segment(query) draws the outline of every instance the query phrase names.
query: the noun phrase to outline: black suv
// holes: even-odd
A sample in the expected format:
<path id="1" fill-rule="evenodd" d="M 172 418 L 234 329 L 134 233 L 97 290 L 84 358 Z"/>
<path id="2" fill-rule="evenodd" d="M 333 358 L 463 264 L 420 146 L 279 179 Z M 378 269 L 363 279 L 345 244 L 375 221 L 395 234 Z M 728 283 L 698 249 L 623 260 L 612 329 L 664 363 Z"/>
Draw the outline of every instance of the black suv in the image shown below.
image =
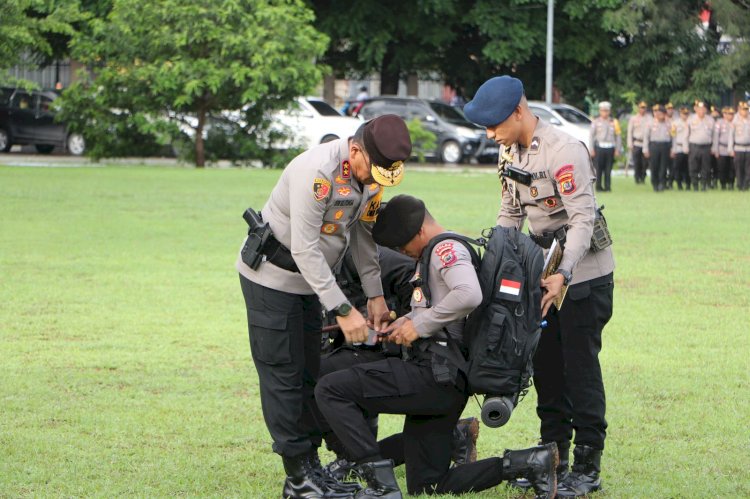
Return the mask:
<path id="1" fill-rule="evenodd" d="M 30 144 L 35 146 L 39 153 L 51 153 L 55 146 L 63 147 L 70 153 L 74 155 L 82 155 L 85 149 L 85 143 L 81 134 L 69 133 L 65 124 L 56 122 L 50 105 L 58 96 L 54 91 L 29 91 L 13 88 L 0 88 L 0 152 L 8 152 L 14 144 L 26 145 Z"/>
<path id="2" fill-rule="evenodd" d="M 416 118 L 421 121 L 423 127 L 436 135 L 437 148 L 431 155 L 429 151 L 425 152 L 426 156 L 433 156 L 442 162 L 454 164 L 473 159 L 483 162 L 497 162 L 498 148 L 496 143 L 486 138 L 484 129 L 468 121 L 461 110 L 439 101 L 407 97 L 384 96 L 367 99 L 357 114 L 366 120 L 385 114 L 395 114 L 407 121 Z"/>

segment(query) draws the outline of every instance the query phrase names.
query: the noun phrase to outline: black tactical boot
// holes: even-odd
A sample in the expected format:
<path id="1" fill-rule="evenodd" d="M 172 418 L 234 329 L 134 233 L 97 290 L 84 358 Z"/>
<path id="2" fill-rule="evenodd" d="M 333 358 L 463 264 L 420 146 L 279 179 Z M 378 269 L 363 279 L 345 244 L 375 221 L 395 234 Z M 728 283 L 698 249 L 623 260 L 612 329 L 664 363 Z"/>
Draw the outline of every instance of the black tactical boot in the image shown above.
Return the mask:
<path id="1" fill-rule="evenodd" d="M 359 478 L 358 469 L 355 463 L 342 457 L 333 461 L 324 467 L 328 474 L 340 481 L 344 481 L 348 479 L 352 479 Z"/>
<path id="2" fill-rule="evenodd" d="M 588 446 L 577 445 L 574 450 L 574 463 L 571 471 L 558 490 L 558 497 L 580 497 L 601 489 L 600 468 L 600 463 L 602 451 Z"/>
<path id="3" fill-rule="evenodd" d="M 480 426 L 477 418 L 472 417 L 460 420 L 454 429 L 453 438 L 453 451 L 452 455 L 453 467 L 475 462 L 477 458 L 476 444 Z"/>
<path id="4" fill-rule="evenodd" d="M 556 443 L 558 451 L 559 461 L 556 471 L 557 481 L 558 485 L 569 475 L 569 456 L 570 442 L 568 441 Z M 508 482 L 508 486 L 525 491 L 532 487 L 532 483 L 525 476 Z M 543 445 L 543 442 L 539 441 L 539 445 Z"/>
<path id="5" fill-rule="evenodd" d="M 555 442 L 519 451 L 506 450 L 503 457 L 503 463 L 502 480 L 509 480 L 524 477 L 529 480 L 534 489 L 536 499 L 554 499 L 557 491 L 557 484 L 556 469 L 560 460 Z"/>
<path id="6" fill-rule="evenodd" d="M 329 491 L 335 494 L 345 494 L 345 497 L 351 497 L 363 488 L 357 482 L 346 482 L 342 481 L 330 473 L 327 468 L 323 468 L 320 462 L 317 450 L 313 450 L 308 456 L 310 466 L 314 474 L 318 475 L 320 480 Z M 329 495 L 325 497 L 341 497 Z"/>
<path id="7" fill-rule="evenodd" d="M 283 499 L 303 499 L 352 498 L 353 492 L 337 492 L 329 489 L 324 480 L 322 475 L 311 466 L 309 454 L 293 457 L 282 457 L 285 470 L 287 474 L 282 494 Z"/>
<path id="8" fill-rule="evenodd" d="M 392 461 L 388 459 L 374 462 L 363 463 L 359 466 L 361 474 L 367 483 L 367 488 L 356 495 L 356 499 L 402 499 L 402 495 L 394 474 Z"/>

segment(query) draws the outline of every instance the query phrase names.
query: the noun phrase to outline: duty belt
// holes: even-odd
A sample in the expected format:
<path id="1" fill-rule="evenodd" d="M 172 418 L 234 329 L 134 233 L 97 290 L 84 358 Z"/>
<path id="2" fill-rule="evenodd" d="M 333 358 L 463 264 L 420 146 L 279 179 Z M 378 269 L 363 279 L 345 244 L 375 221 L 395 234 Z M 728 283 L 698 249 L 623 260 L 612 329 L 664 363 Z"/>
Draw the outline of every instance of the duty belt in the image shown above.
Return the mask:
<path id="1" fill-rule="evenodd" d="M 266 255 L 266 261 L 271 263 L 276 266 L 288 271 L 298 273 L 300 272 L 293 258 L 289 249 L 282 244 L 272 235 L 271 235 L 263 249 L 263 254 Z"/>
<path id="2" fill-rule="evenodd" d="M 615 144 L 614 143 L 606 142 L 597 142 L 596 146 L 600 148 L 607 149 L 614 148 L 615 146 Z"/>
<path id="3" fill-rule="evenodd" d="M 569 226 L 565 225 L 554 231 L 550 231 L 539 234 L 529 233 L 530 238 L 539 246 L 545 249 L 549 249 L 556 238 L 564 247 L 565 238 L 567 230 Z"/>

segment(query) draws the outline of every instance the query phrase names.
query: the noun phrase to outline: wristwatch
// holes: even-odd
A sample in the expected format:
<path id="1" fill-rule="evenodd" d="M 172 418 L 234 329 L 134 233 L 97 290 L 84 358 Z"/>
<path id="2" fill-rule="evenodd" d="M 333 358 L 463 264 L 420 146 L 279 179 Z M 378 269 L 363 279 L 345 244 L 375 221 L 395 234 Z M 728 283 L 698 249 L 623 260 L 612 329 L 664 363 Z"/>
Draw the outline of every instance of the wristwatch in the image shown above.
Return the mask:
<path id="1" fill-rule="evenodd" d="M 344 317 L 348 316 L 351 312 L 352 308 L 351 304 L 348 302 L 344 302 L 334 309 L 335 312 L 337 316 Z"/>
<path id="2" fill-rule="evenodd" d="M 568 271 L 563 269 L 559 269 L 555 272 L 558 274 L 561 274 L 564 278 L 563 284 L 565 285 L 569 285 L 573 277 L 571 272 Z"/>

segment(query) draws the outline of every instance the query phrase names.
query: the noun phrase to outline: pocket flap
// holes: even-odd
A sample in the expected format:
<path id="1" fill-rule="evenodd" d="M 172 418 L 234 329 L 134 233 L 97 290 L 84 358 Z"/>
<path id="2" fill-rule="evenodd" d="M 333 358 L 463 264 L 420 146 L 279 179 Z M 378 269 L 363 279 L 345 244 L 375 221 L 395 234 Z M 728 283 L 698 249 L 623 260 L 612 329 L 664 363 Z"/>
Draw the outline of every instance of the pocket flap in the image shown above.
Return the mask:
<path id="1" fill-rule="evenodd" d="M 567 296 L 571 299 L 575 301 L 580 300 L 587 298 L 590 294 L 590 286 L 588 281 L 580 283 L 570 286 L 567 292 Z"/>
<path id="2" fill-rule="evenodd" d="M 283 313 L 275 313 L 266 311 L 262 312 L 250 310 L 248 316 L 248 321 L 251 325 L 267 329 L 278 330 L 285 330 L 287 325 L 287 315 Z"/>

